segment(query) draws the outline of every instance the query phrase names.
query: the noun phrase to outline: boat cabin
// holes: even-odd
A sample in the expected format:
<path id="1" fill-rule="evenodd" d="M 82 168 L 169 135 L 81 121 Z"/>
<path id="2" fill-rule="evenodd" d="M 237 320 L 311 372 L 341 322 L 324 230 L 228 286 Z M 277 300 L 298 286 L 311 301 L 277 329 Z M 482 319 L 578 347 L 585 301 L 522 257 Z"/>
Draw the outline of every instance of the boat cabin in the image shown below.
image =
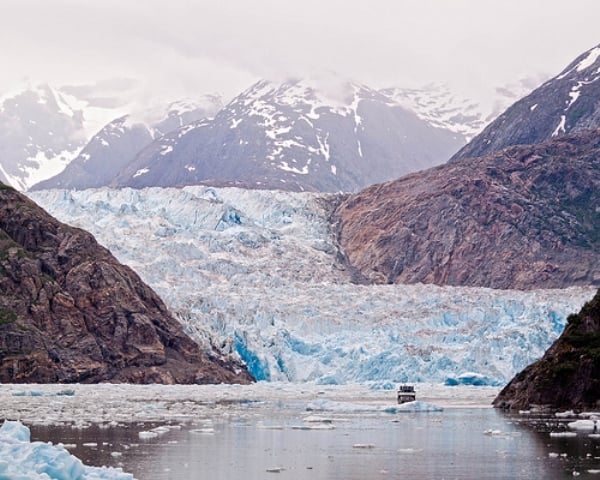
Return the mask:
<path id="1" fill-rule="evenodd" d="M 415 401 L 416 399 L 416 394 L 414 386 L 412 385 L 403 384 L 398 387 L 397 394 L 397 400 L 399 404 Z"/>

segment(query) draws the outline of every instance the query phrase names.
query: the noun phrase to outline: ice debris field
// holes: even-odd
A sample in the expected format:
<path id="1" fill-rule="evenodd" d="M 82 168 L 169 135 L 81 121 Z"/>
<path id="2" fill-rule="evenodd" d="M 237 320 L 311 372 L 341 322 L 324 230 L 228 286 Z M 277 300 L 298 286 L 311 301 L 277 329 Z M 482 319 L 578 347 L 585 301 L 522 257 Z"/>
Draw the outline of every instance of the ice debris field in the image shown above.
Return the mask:
<path id="1" fill-rule="evenodd" d="M 74 446 L 30 441 L 30 431 L 26 425 L 67 426 L 83 430 L 95 424 L 104 428 L 126 428 L 130 425 L 161 424 L 151 429 L 140 431 L 138 435 L 140 442 L 151 440 L 174 428 L 189 427 L 191 431 L 206 434 L 214 433 L 213 419 L 247 416 L 249 407 L 264 415 L 277 409 L 291 409 L 302 423 L 293 428 L 312 429 L 333 428 L 328 421 L 323 423 L 324 414 L 341 418 L 359 415 L 387 415 L 441 412 L 444 408 L 438 402 L 449 408 L 465 406 L 487 407 L 498 390 L 494 388 L 465 386 L 453 388 L 436 385 L 421 385 L 418 389 L 424 400 L 401 405 L 395 404 L 395 392 L 371 389 L 364 385 L 332 386 L 267 382 L 249 385 L 206 385 L 202 386 L 176 385 L 72 385 L 66 392 L 63 385 L 0 385 L 0 416 L 6 420 L 0 430 L 0 477 L 4 480 L 67 480 L 134 479 L 133 475 L 116 468 L 86 466 L 66 449 Z"/>

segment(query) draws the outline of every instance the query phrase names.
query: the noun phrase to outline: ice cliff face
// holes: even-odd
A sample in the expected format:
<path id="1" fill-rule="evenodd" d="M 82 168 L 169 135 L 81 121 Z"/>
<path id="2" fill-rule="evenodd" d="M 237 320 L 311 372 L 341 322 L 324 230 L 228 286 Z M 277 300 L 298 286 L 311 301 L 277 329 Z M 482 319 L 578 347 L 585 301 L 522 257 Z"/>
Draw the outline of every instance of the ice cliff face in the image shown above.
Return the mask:
<path id="1" fill-rule="evenodd" d="M 562 330 L 567 316 L 594 295 L 591 289 L 517 291 L 416 285 L 356 285 L 349 282 L 350 274 L 340 265 L 329 216 L 339 198 L 331 195 L 269 191 L 253 191 L 230 188 L 188 187 L 181 189 L 54 191 L 31 192 L 31 197 L 63 221 L 88 229 L 121 261 L 134 268 L 178 316 L 189 334 L 226 352 L 238 352 L 258 380 L 314 381 L 323 383 L 372 382 L 382 385 L 400 381 L 446 381 L 467 372 L 479 373 L 489 383 L 508 381 L 516 372 L 541 355 Z"/>

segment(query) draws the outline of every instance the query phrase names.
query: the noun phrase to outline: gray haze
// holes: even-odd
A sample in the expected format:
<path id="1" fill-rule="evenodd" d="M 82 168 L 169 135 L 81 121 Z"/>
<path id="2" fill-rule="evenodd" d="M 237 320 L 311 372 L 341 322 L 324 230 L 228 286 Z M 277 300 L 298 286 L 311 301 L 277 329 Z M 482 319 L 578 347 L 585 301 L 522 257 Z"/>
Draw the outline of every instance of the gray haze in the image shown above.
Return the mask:
<path id="1" fill-rule="evenodd" d="M 331 71 L 378 88 L 394 85 L 413 86 L 442 81 L 474 98 L 484 98 L 493 88 L 526 78 L 555 74 L 579 54 L 600 42 L 597 32 L 600 4 L 597 0 L 506 0 L 493 2 L 477 0 L 376 0 L 372 2 L 340 0 L 230 0 L 225 2 L 172 0 L 168 1 L 100 0 L 3 0 L 0 10 L 0 39 L 2 46 L 3 74 L 0 80 L 0 94 L 25 82 L 49 82 L 55 85 L 91 84 L 110 78 L 134 78 L 141 82 L 135 93 L 142 102 L 150 95 L 171 99 L 209 92 L 219 92 L 226 97 L 235 95 L 259 78 L 278 79 L 318 72 Z"/>

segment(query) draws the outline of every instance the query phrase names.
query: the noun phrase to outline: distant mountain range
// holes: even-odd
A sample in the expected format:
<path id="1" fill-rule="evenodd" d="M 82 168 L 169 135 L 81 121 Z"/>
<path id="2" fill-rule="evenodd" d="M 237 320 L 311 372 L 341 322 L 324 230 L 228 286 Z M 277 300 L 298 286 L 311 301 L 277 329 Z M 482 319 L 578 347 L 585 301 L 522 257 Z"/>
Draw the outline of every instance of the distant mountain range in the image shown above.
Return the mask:
<path id="1" fill-rule="evenodd" d="M 85 188 L 104 185 L 175 185 L 199 183 L 299 190 L 352 191 L 372 183 L 395 178 L 405 173 L 442 163 L 476 133 L 503 108 L 520 96 L 531 85 L 525 81 L 497 91 L 495 101 L 485 106 L 460 98 L 443 85 L 434 84 L 418 89 L 389 88 L 378 91 L 337 78 L 312 80 L 295 80 L 277 84 L 261 80 L 224 107 L 220 97 L 212 95 L 199 96 L 194 101 L 178 102 L 141 112 L 130 101 L 136 94 L 136 85 L 123 79 L 91 86 L 33 87 L 0 98 L 0 135 L 4 151 L 0 158 L 0 179 L 21 190 L 47 188 Z"/>
<path id="2" fill-rule="evenodd" d="M 381 90 L 381 93 L 389 97 L 395 102 L 414 112 L 421 118 L 434 126 L 462 134 L 468 141 L 481 132 L 486 125 L 492 121 L 508 107 L 529 93 L 544 80 L 545 76 L 541 75 L 534 78 L 525 78 L 506 86 L 496 88 L 494 93 L 485 104 L 457 95 L 446 85 L 434 83 L 421 88 L 388 88 Z"/>
<path id="3" fill-rule="evenodd" d="M 213 119 L 192 123 L 158 139 L 140 153 L 110 184 L 118 187 L 177 186 L 195 184 L 230 185 L 299 191 L 355 191 L 366 186 L 444 162 L 465 141 L 463 136 L 431 125 L 384 95 L 367 87 L 347 82 L 325 87 L 315 82 L 300 80 L 278 84 L 260 81 L 227 104 Z"/>
<path id="4" fill-rule="evenodd" d="M 558 75 L 544 83 L 530 94 L 518 101 L 499 116 L 468 144 L 453 156 L 453 160 L 470 157 L 476 157 L 514 145 L 538 143 L 562 135 L 600 127 L 600 45 L 580 55 Z"/>
<path id="5" fill-rule="evenodd" d="M 110 122 L 99 131 L 61 173 L 37 184 L 32 189 L 60 188 L 81 189 L 103 186 L 109 184 L 118 173 L 130 163 L 139 152 L 159 138 L 191 122 L 212 116 L 222 106 L 221 99 L 215 96 L 205 96 L 198 103 L 186 102 L 178 102 L 170 104 L 163 108 L 145 113 L 145 117 L 137 118 L 131 115 L 125 115 Z"/>
<path id="6" fill-rule="evenodd" d="M 526 289 L 537 287 L 560 288 L 572 285 L 600 285 L 600 64 L 600 46 L 581 55 L 561 73 L 509 108 L 443 166 L 412 174 L 385 184 L 372 186 L 345 200 L 336 212 L 340 245 L 358 280 L 385 283 L 428 283 Z"/>
<path id="7" fill-rule="evenodd" d="M 85 124 L 82 111 L 71 106 L 66 95 L 48 86 L 41 87 L 24 91 L 0 102 L 0 167 L 0 180 L 23 190 L 46 177 L 59 173 L 77 154 L 86 143 Z"/>

